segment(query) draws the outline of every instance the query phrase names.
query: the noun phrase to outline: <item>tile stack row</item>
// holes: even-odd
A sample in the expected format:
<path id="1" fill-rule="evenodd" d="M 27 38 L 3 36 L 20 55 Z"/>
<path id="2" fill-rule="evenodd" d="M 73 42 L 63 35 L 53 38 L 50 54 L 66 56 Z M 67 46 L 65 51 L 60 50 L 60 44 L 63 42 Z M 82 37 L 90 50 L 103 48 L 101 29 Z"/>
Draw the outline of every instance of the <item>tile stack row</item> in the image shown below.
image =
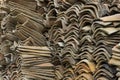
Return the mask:
<path id="1" fill-rule="evenodd" d="M 50 60 L 52 60 L 51 51 L 47 45 L 47 40 L 43 33 L 45 33 L 44 32 L 46 28 L 45 26 L 43 17 L 40 14 L 33 11 L 32 8 L 30 10 L 26 5 L 24 5 L 28 2 L 23 1 L 25 4 L 21 4 L 20 5 L 19 0 L 18 1 L 18 2 L 10 0 L 11 1 L 5 2 L 3 3 L 5 4 L 7 4 L 0 9 L 3 10 L 5 12 L 3 17 L 1 17 L 1 34 L 0 39 L 1 46 L 0 44 L 1 54 L 1 62 L 1 76 L 2 80 L 54 80 L 55 75 L 54 71 L 54 67 Z M 33 4 L 34 4 L 34 2 L 30 2 L 27 3 Z M 33 5 L 32 7 L 34 7 Z M 2 12 L 1 14 L 3 14 Z M 4 68 L 6 69 L 3 69 Z"/>
<path id="2" fill-rule="evenodd" d="M 87 0 L 82 0 L 84 1 L 79 1 L 77 2 L 65 11 L 62 11 L 62 12 L 58 14 L 57 19 L 49 31 L 49 43 L 50 41 L 52 48 L 53 46 L 53 55 L 54 57 L 53 62 L 56 67 L 56 71 L 55 72 L 56 76 L 56 80 L 118 80 L 118 77 L 115 75 L 117 71 L 117 67 L 114 66 L 109 63 L 110 60 L 112 55 L 112 49 L 115 45 L 119 43 L 120 39 L 120 20 L 119 15 L 120 17 L 119 10 L 119 2 L 115 1 L 107 2 L 108 1 L 103 2 Z"/>

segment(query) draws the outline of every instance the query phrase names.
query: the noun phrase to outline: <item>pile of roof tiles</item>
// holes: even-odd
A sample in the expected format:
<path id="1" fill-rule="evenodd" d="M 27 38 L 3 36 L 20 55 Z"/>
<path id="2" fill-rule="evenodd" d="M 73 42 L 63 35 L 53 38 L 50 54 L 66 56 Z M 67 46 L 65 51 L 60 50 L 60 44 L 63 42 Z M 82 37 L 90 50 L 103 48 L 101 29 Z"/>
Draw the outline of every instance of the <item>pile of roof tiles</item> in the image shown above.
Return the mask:
<path id="1" fill-rule="evenodd" d="M 119 56 L 120 52 L 120 44 L 119 46 L 120 38 L 120 0 L 2 0 L 0 8 L 0 25 L 1 23 L 0 30 L 0 36 L 1 34 L 0 41 L 0 67 L 1 77 L 4 80 L 62 80 L 119 80 L 120 74 Z"/>

